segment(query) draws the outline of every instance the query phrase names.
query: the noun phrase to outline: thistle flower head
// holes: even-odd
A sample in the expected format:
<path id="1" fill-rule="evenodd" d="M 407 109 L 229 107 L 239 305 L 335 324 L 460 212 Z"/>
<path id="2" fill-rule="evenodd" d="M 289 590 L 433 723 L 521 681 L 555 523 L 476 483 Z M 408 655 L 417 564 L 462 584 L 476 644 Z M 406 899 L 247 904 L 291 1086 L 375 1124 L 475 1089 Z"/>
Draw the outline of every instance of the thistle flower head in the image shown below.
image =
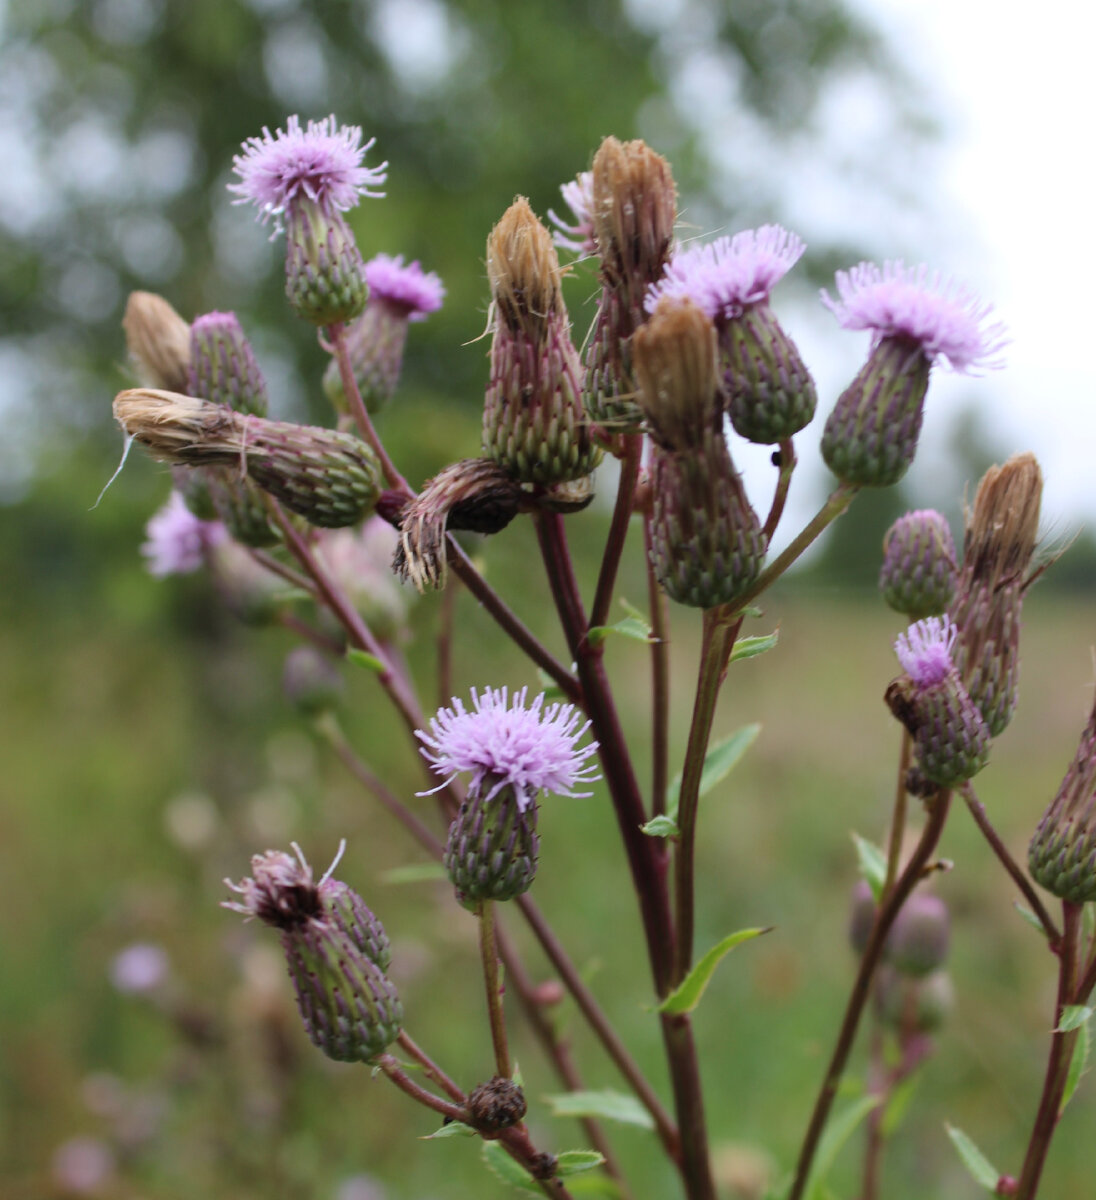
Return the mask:
<path id="1" fill-rule="evenodd" d="M 580 172 L 575 179 L 561 185 L 560 191 L 574 218 L 574 224 L 569 224 L 552 210 L 548 209 L 548 217 L 557 228 L 552 234 L 553 240 L 558 247 L 575 252 L 581 258 L 597 254 L 598 250 L 594 229 L 593 209 L 594 205 L 593 171 Z"/>
<path id="2" fill-rule="evenodd" d="M 930 362 L 942 357 L 958 373 L 973 373 L 980 368 L 993 369 L 1003 365 L 999 355 L 1007 341 L 1003 323 L 985 324 L 993 310 L 965 288 L 924 265 L 909 268 L 900 261 L 887 261 L 882 268 L 864 261 L 847 272 L 837 272 L 836 283 L 840 300 L 835 300 L 823 289 L 821 299 L 834 314 L 842 328 L 873 332 L 873 348 L 886 337 L 917 344 Z"/>
<path id="3" fill-rule="evenodd" d="M 547 339 L 551 319 L 565 314 L 560 284 L 561 270 L 557 253 L 550 234 L 536 216 L 525 198 L 518 196 L 489 234 L 486 254 L 487 272 L 497 316 L 496 327 L 501 326 L 516 335 L 523 335 L 540 345 Z"/>
<path id="4" fill-rule="evenodd" d="M 208 552 L 228 536 L 221 522 L 202 520 L 192 513 L 179 492 L 173 490 L 166 504 L 149 520 L 146 529 L 148 540 L 141 546 L 141 553 L 146 558 L 148 572 L 157 577 L 195 572 L 205 564 Z"/>
<path id="5" fill-rule="evenodd" d="M 574 789 L 579 785 L 599 778 L 595 765 L 586 762 L 597 751 L 597 742 L 578 749 L 576 743 L 590 725 L 572 705 L 555 703 L 546 706 L 543 692 L 527 705 L 525 687 L 510 699 L 507 689 L 487 689 L 482 693 L 472 690 L 472 710 L 468 710 L 459 698 L 453 698 L 452 707 L 442 707 L 430 721 L 429 731 L 416 731 L 423 744 L 421 751 L 436 773 L 450 779 L 463 772 L 471 772 L 471 790 L 481 792 L 487 785 L 486 801 L 508 785 L 513 788 L 520 811 L 529 808 L 540 791 L 566 796 L 590 795 Z"/>
<path id="6" fill-rule="evenodd" d="M 435 272 L 425 273 L 417 260 L 405 266 L 402 255 L 392 256 L 381 253 L 365 264 L 364 272 L 371 298 L 383 300 L 406 311 L 407 319 L 412 322 L 423 321 L 426 316 L 440 308 L 445 294 L 445 289 L 439 276 Z"/>
<path id="7" fill-rule="evenodd" d="M 314 880 L 313 873 L 299 846 L 292 842 L 294 854 L 271 850 L 253 856 L 251 862 L 252 875 L 235 884 L 226 879 L 225 884 L 242 899 L 221 902 L 223 907 L 242 914 L 249 919 L 257 917 L 265 923 L 284 930 L 293 928 L 323 915 L 320 888 L 337 865 L 338 856 L 318 885 Z"/>
<path id="8" fill-rule="evenodd" d="M 935 510 L 916 510 L 903 515 L 891 526 L 884 537 L 880 587 L 884 600 L 890 607 L 915 619 L 946 612 L 954 597 L 958 572 L 954 542 L 946 519 Z"/>
<path id="9" fill-rule="evenodd" d="M 798 236 L 777 225 L 765 225 L 756 230 L 745 230 L 732 237 L 721 237 L 709 244 L 692 246 L 677 252 L 670 261 L 662 278 L 648 289 L 644 306 L 651 313 L 661 297 L 688 298 L 700 307 L 712 321 L 720 324 L 740 317 L 746 307 L 767 300 L 772 289 L 802 256 L 806 245 Z"/>
<path id="10" fill-rule="evenodd" d="M 930 617 L 914 623 L 896 639 L 894 646 L 899 662 L 915 684 L 922 688 L 931 687 L 943 681 L 953 669 L 951 650 L 957 635 L 956 625 L 947 618 Z"/>
<path id="11" fill-rule="evenodd" d="M 301 128 L 299 116 L 288 117 L 285 130 L 277 129 L 273 135 L 264 127 L 262 136 L 245 140 L 242 153 L 235 156 L 232 164 L 240 182 L 229 185 L 229 190 L 237 195 L 236 203 L 253 203 L 258 207 L 262 224 L 274 217 L 276 233 L 283 227 L 282 216 L 293 206 L 307 199 L 327 216 L 354 208 L 362 196 L 380 198 L 385 193 L 372 190 L 385 182 L 387 162 L 375 167 L 363 167 L 363 158 L 376 139 L 361 144 L 362 130 L 356 126 L 337 126 L 334 115 Z"/>
<path id="12" fill-rule="evenodd" d="M 122 323 L 129 354 L 139 381 L 143 386 L 167 388 L 181 391 L 186 389 L 190 352 L 190 329 L 187 323 L 166 300 L 154 293 L 135 291 L 128 297 Z"/>

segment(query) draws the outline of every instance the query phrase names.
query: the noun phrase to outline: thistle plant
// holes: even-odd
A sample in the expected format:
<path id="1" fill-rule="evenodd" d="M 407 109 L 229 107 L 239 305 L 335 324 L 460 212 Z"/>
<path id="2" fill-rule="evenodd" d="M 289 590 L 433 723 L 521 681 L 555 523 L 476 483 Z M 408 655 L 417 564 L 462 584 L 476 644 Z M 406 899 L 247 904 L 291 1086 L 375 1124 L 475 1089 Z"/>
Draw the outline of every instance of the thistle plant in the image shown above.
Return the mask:
<path id="1" fill-rule="evenodd" d="M 716 1198 L 703 1083 L 721 1064 L 697 1042 L 692 1017 L 719 958 L 764 931 L 749 927 L 697 952 L 697 856 L 706 796 L 730 751 L 710 741 L 721 691 L 741 660 L 774 648 L 777 634 L 743 635 L 771 587 L 852 503 L 859 489 L 897 483 L 914 459 L 934 364 L 965 372 L 997 366 L 1005 332 L 980 300 L 927 267 L 861 264 L 837 275 L 838 300 L 822 295 L 843 328 L 871 332 L 868 359 L 825 418 L 820 451 L 838 483 L 817 514 L 772 552 L 818 390 L 771 296 L 808 250 L 798 236 L 773 224 L 675 250 L 676 191 L 668 162 L 643 143 L 605 139 L 591 167 L 562 188 L 574 221 L 550 214 L 558 247 L 597 262 L 599 293 L 588 337 L 573 338 L 557 247 L 528 202 L 518 197 L 486 239 L 490 346 L 479 458 L 442 462 L 419 492 L 402 475 L 371 421 L 384 404 L 399 422 L 398 381 L 419 320 L 442 304 L 441 280 L 382 252 L 365 261 L 344 214 L 384 180 L 384 167 L 365 168 L 361 130 L 290 118 L 283 131 L 250 139 L 236 160 L 235 194 L 286 231 L 286 291 L 292 308 L 318 326 L 334 428 L 299 425 L 268 414 L 260 367 L 232 314 L 206 313 L 188 323 L 165 299 L 133 295 L 124 323 L 138 384 L 113 401 L 121 429 L 174 469 L 174 489 L 142 547 L 155 576 L 207 569 L 230 608 L 256 623 L 276 621 L 301 641 L 284 668 L 287 695 L 355 781 L 413 836 L 449 879 L 456 920 L 476 921 L 492 1054 L 475 1081 L 457 1082 L 437 1059 L 428 1031 L 407 1031 L 415 980 L 401 981 L 399 925 L 383 925 L 350 884 L 313 873 L 300 849 L 260 852 L 227 906 L 276 930 L 306 1035 L 329 1058 L 362 1063 L 453 1129 L 481 1140 L 488 1163 L 523 1188 L 567 1198 L 575 1174 L 600 1171 L 611 1195 L 648 1196 L 608 1129 L 624 1110 L 652 1131 L 688 1200 Z M 883 1109 L 947 1035 L 951 920 L 939 852 L 956 791 L 1042 931 L 1059 981 L 1046 1079 L 1018 1173 L 995 1172 L 963 1146 L 982 1183 L 996 1193 L 1031 1200 L 1077 1070 L 1072 1068 L 1096 978 L 1096 945 L 1083 909 L 1096 895 L 1094 721 L 1031 843 L 1029 875 L 1010 853 L 973 789 L 1017 703 L 1021 601 L 1038 575 L 1040 470 L 1029 454 L 992 469 L 977 489 L 960 557 L 944 517 L 927 509 L 902 516 L 880 547 L 882 598 L 912 622 L 894 641 L 902 675 L 877 687 L 896 720 L 896 798 L 884 846 L 863 839 L 850 928 L 857 968 L 816 1098 L 787 1097 L 806 1122 L 798 1159 L 766 1194 L 786 1200 L 829 1194 L 819 1151 L 864 1018 L 871 1024 L 865 1100 L 841 1124 L 866 1121 L 861 1200 L 884 1196 L 885 1146 L 897 1134 Z M 542 799 L 549 794 L 588 806 L 618 834 L 648 958 L 650 1024 L 665 1057 L 668 1094 L 650 1081 L 536 901 Z M 559 621 L 558 646 L 541 640 L 497 592 L 467 552 L 467 534 L 504 542 L 517 522 L 533 525 L 546 597 Z M 340 725 L 341 674 L 351 663 L 369 668 L 376 702 L 392 705 L 423 786 L 414 798 L 376 773 Z M 520 685 L 473 678 L 470 705 L 452 676 L 458 585 L 529 662 Z M 589 1088 L 511 929 L 522 924 L 552 973 L 551 992 L 567 993 L 629 1095 Z M 581 1121 L 587 1148 L 559 1151 L 538 1095 L 527 1095 L 510 1050 L 512 1027 L 526 1020 Z M 680 621 L 700 624 L 695 695 L 677 781 L 669 714 L 670 603 Z M 605 648 L 613 633 L 640 638 L 650 659 L 649 735 L 626 736 L 618 701 L 637 676 L 611 677 Z M 619 462 L 601 563 L 588 593 L 570 552 L 569 528 L 602 519 L 589 507 L 604 451 Z M 437 635 L 440 708 L 432 708 L 400 649 L 414 592 Z M 618 574 L 632 528 L 642 534 L 649 607 L 613 623 Z M 735 438 L 777 447 L 770 495 L 751 495 L 734 465 Z M 1031 879 L 1062 902 L 1057 922 Z M 407 1104 L 407 1146 L 420 1128 Z"/>

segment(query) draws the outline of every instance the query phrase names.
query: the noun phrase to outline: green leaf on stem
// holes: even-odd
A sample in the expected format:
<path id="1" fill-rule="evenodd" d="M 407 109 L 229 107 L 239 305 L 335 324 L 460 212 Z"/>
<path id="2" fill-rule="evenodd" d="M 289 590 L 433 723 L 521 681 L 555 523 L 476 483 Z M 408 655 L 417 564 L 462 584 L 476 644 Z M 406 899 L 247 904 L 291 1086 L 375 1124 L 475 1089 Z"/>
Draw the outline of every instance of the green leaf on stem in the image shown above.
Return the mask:
<path id="1" fill-rule="evenodd" d="M 680 985 L 658 1005 L 657 1011 L 667 1014 L 681 1014 L 693 1011 L 700 1001 L 720 961 L 737 946 L 770 931 L 771 927 L 742 929 L 724 938 L 701 957 Z"/>
<path id="2" fill-rule="evenodd" d="M 376 656 L 357 648 L 349 647 L 345 656 L 348 662 L 366 669 L 377 674 L 385 672 L 385 664 Z"/>
<path id="3" fill-rule="evenodd" d="M 547 1095 L 546 1099 L 555 1117 L 583 1118 L 588 1117 L 610 1120 L 647 1129 L 654 1129 L 654 1123 L 650 1113 L 634 1096 L 609 1089 Z"/>
<path id="4" fill-rule="evenodd" d="M 806 1200 L 824 1200 L 828 1192 L 825 1180 L 840 1151 L 861 1123 L 882 1101 L 882 1097 L 875 1095 L 867 1095 L 855 1102 L 831 1120 L 819 1142 L 805 1193 Z"/>
<path id="5" fill-rule="evenodd" d="M 539 1195 L 543 1194 L 540 1186 L 529 1172 L 512 1158 L 499 1141 L 483 1141 L 482 1156 L 489 1169 L 503 1182 L 520 1189 L 533 1192 Z"/>
<path id="6" fill-rule="evenodd" d="M 774 630 L 771 634 L 744 638 L 736 641 L 730 657 L 730 662 L 734 662 L 757 656 L 774 648 L 777 644 L 779 636 L 779 630 Z"/>
<path id="7" fill-rule="evenodd" d="M 387 885 L 394 885 L 413 884 L 423 882 L 436 882 L 447 878 L 447 873 L 442 863 L 430 863 L 414 864 L 393 868 L 381 874 L 381 882 Z"/>
<path id="8" fill-rule="evenodd" d="M 1018 902 L 1014 902 L 1014 907 L 1019 915 L 1045 938 L 1047 934 L 1046 930 L 1036 914 L 1026 907 Z"/>
<path id="9" fill-rule="evenodd" d="M 546 702 L 551 702 L 565 699 L 565 693 L 555 682 L 547 672 L 538 667 L 536 671 L 541 690 Z"/>
<path id="10" fill-rule="evenodd" d="M 1073 1095 L 1082 1077 L 1087 1071 L 1091 1047 L 1091 1027 L 1088 1019 L 1078 1026 L 1078 1036 L 1074 1045 L 1059 1110 L 1060 1117 Z M 1088 1010 L 1090 1017 L 1092 1009 Z"/>
<path id="11" fill-rule="evenodd" d="M 761 724 L 754 723 L 742 727 L 709 749 L 704 761 L 699 788 L 699 797 L 705 796 L 732 771 L 749 747 L 756 739 L 761 729 Z M 667 789 L 667 813 L 675 824 L 679 805 L 682 774 L 678 773 Z"/>
<path id="12" fill-rule="evenodd" d="M 449 1121 L 431 1134 L 422 1136 L 419 1140 L 436 1140 L 457 1137 L 474 1137 L 478 1136 L 475 1130 L 470 1126 L 457 1121 Z"/>
<path id="13" fill-rule="evenodd" d="M 878 904 L 885 882 L 887 870 L 887 859 L 885 853 L 879 847 L 854 832 L 852 838 L 856 848 L 860 874 L 869 884 L 874 899 Z"/>
<path id="14" fill-rule="evenodd" d="M 639 829 L 650 837 L 675 838 L 681 833 L 677 822 L 671 817 L 664 815 L 660 815 L 643 824 Z"/>
<path id="15" fill-rule="evenodd" d="M 625 611 L 627 615 L 642 623 L 647 623 L 647 614 L 624 598 L 620 598 L 618 602 L 621 608 Z"/>
<path id="16" fill-rule="evenodd" d="M 561 1152 L 557 1157 L 557 1171 L 559 1176 L 564 1177 L 578 1175 L 597 1168 L 605 1162 L 604 1156 L 597 1151 L 589 1150 L 570 1150 Z"/>
<path id="17" fill-rule="evenodd" d="M 629 616 L 611 625 L 603 626 L 593 626 L 587 632 L 587 641 L 589 645 L 595 647 L 601 644 L 611 634 L 617 634 L 633 640 L 650 643 L 654 640 L 650 627 L 642 620 L 635 617 Z"/>
<path id="18" fill-rule="evenodd" d="M 1068 1033 L 1086 1024 L 1093 1014 L 1094 1010 L 1091 1006 L 1077 1005 L 1063 1007 L 1061 1019 L 1054 1032 L 1063 1033 Z"/>
<path id="19" fill-rule="evenodd" d="M 920 1081 L 920 1073 L 914 1072 L 900 1081 L 891 1091 L 881 1118 L 880 1127 L 883 1137 L 889 1138 L 898 1130 Z"/>
<path id="20" fill-rule="evenodd" d="M 945 1122 L 945 1128 L 963 1163 L 974 1180 L 987 1191 L 996 1193 L 998 1183 L 1001 1177 L 999 1173 L 973 1142 L 963 1131 Z"/>

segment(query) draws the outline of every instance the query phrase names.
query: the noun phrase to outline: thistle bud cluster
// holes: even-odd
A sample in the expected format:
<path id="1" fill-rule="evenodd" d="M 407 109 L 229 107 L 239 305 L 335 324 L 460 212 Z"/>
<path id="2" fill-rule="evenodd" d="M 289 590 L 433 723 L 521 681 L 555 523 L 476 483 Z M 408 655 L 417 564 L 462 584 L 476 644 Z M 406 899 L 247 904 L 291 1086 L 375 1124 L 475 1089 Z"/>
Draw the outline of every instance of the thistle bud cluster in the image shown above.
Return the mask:
<path id="1" fill-rule="evenodd" d="M 631 338 L 646 319 L 645 302 L 648 289 L 660 279 L 672 253 L 677 192 L 668 162 L 641 141 L 621 142 L 612 136 L 604 140 L 593 161 L 590 184 L 590 214 L 592 238 L 600 258 L 601 291 L 597 315 L 587 354 L 584 403 L 592 421 L 614 430 L 638 429 L 643 415 L 634 398 L 635 383 L 632 371 Z"/>
<path id="2" fill-rule="evenodd" d="M 886 533 L 883 544 L 883 561 L 879 583 L 883 598 L 890 607 L 914 620 L 945 614 L 951 604 L 957 587 L 958 569 L 954 542 L 946 520 L 940 513 L 930 510 L 918 510 L 901 516 Z"/>
<path id="3" fill-rule="evenodd" d="M 651 555 L 658 581 L 674 601 L 707 609 L 737 599 L 756 581 L 765 554 L 765 541 L 723 435 L 723 405 L 716 363 L 716 329 L 700 309 L 689 301 L 664 299 L 648 323 L 638 330 L 632 343 L 638 401 L 651 431 L 652 447 L 649 472 L 652 492 Z"/>
<path id="4" fill-rule="evenodd" d="M 1032 567 L 1036 547 L 1043 482 L 1038 462 L 1030 452 L 1013 456 L 1003 466 L 991 468 L 981 480 L 971 509 L 967 512 L 963 561 L 951 613 L 959 632 L 955 662 L 971 697 L 978 706 L 993 737 L 999 735 L 1010 722 L 1018 700 L 1019 640 L 1023 599 L 1038 573 Z"/>
<path id="5" fill-rule="evenodd" d="M 1075 756 L 1055 797 L 1045 812 L 1030 843 L 1028 861 L 1033 878 L 1054 895 L 1075 904 L 1096 900 L 1096 706 L 1083 732 Z"/>
<path id="6" fill-rule="evenodd" d="M 344 883 L 330 878 L 330 871 L 317 883 L 299 847 L 294 846 L 295 855 L 273 850 L 252 858 L 252 876 L 229 886 L 241 899 L 225 902 L 225 906 L 248 917 L 256 917 L 279 931 L 300 1014 L 311 1041 L 329 1057 L 339 1061 L 369 1061 L 382 1054 L 399 1035 L 404 1013 L 397 992 L 386 973 L 391 957 L 387 935 L 364 901 Z"/>

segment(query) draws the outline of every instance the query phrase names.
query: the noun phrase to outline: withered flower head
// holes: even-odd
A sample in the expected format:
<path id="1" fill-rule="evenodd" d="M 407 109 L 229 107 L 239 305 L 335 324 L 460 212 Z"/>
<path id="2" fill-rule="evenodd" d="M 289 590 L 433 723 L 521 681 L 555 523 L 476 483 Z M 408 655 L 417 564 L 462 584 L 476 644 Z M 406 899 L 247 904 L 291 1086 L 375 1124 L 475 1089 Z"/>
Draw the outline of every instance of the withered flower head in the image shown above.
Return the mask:
<path id="1" fill-rule="evenodd" d="M 143 386 L 186 392 L 190 360 L 190 326 L 165 299 L 154 293 L 137 291 L 129 295 L 122 323 L 129 354 L 139 381 Z"/>

